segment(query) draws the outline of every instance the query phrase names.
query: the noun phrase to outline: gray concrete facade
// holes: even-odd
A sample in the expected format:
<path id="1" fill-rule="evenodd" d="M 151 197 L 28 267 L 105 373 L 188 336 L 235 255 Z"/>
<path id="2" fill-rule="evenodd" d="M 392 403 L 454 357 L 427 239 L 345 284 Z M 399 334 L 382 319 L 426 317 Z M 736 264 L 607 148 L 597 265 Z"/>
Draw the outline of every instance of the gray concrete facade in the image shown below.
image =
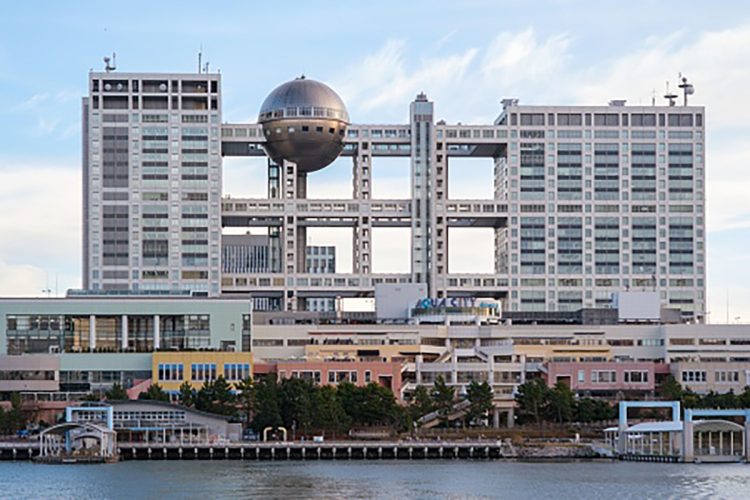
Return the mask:
<path id="1" fill-rule="evenodd" d="M 430 297 L 500 297 L 509 311 L 566 311 L 610 305 L 612 293 L 622 290 L 656 290 L 662 305 L 681 310 L 685 320 L 705 321 L 705 108 L 698 106 L 626 106 L 623 100 L 599 106 L 529 106 L 506 98 L 496 121 L 486 124 L 449 124 L 438 119 L 440 109 L 421 92 L 410 105 L 408 124 L 350 124 L 345 131 L 343 155 L 352 159 L 352 194 L 347 199 L 313 200 L 306 197 L 307 170 L 285 159 L 268 160 L 268 198 L 221 198 L 222 156 L 267 157 L 265 148 L 278 134 L 291 138 L 297 128 L 265 127 L 260 124 L 222 124 L 219 74 L 91 73 L 89 78 L 89 95 L 84 102 L 84 288 L 97 289 L 176 291 L 214 295 L 222 293 L 250 296 L 275 309 L 304 311 L 307 299 L 372 296 L 377 283 L 425 283 Z M 311 227 L 347 227 L 353 231 L 353 272 L 315 275 L 306 268 L 306 230 Z M 470 227 L 494 231 L 494 271 L 489 273 L 453 273 L 449 267 L 449 232 Z M 269 235 L 267 271 L 221 267 L 221 228 L 265 228 Z M 450 199 L 448 187 L 452 159 L 485 158 L 493 164 L 494 194 L 491 199 Z M 372 230 L 381 227 L 409 227 L 411 246 L 410 269 L 407 273 L 373 273 Z M 383 156 L 409 158 L 410 199 L 372 199 L 372 169 Z M 274 111 L 279 118 L 301 116 L 309 110 L 293 106 Z"/>
<path id="2" fill-rule="evenodd" d="M 243 345 L 243 331 L 249 336 L 251 306 L 248 300 L 180 297 L 82 297 L 61 299 L 0 299 L 0 354 L 19 352 L 28 353 L 69 353 L 72 360 L 77 356 L 73 353 L 116 353 L 149 352 L 161 349 L 192 349 L 241 350 Z"/>
<path id="3" fill-rule="evenodd" d="M 222 177 L 219 140 L 221 117 L 220 74 L 203 74 L 91 72 L 88 79 L 89 93 L 83 102 L 83 215 L 84 221 L 83 288 L 95 290 L 167 291 L 180 290 L 214 296 L 219 295 L 221 234 L 220 225 L 220 202 Z"/>

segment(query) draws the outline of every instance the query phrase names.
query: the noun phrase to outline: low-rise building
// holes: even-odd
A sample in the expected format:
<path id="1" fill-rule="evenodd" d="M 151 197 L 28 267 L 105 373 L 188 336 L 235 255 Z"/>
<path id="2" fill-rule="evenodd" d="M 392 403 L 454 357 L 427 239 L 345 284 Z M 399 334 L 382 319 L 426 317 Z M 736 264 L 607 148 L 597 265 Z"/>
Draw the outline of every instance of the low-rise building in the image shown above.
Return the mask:
<path id="1" fill-rule="evenodd" d="M 162 351 L 177 352 L 188 350 L 215 352 L 240 352 L 251 343 L 251 308 L 248 300 L 169 296 L 95 295 L 84 294 L 61 299 L 0 299 L 0 355 L 47 355 L 55 358 L 58 368 L 57 381 L 65 399 L 76 399 L 80 394 L 105 391 L 117 383 L 128 389 L 152 378 L 153 366 L 152 353 Z"/>
<path id="2" fill-rule="evenodd" d="M 13 392 L 59 392 L 60 384 L 59 376 L 60 372 L 60 361 L 58 357 L 53 355 L 38 355 L 18 356 L 0 355 L 0 394 L 5 394 Z"/>
<path id="3" fill-rule="evenodd" d="M 622 399 L 623 396 L 633 399 L 642 399 L 646 397 L 654 397 L 658 382 L 669 374 L 669 365 L 651 362 L 618 362 L 614 361 L 600 362 L 558 362 L 552 361 L 544 365 L 543 370 L 547 383 L 551 387 L 560 382 L 567 384 L 570 389 L 581 396 L 612 398 Z"/>
<path id="4" fill-rule="evenodd" d="M 193 352 L 157 352 L 152 354 L 152 369 L 151 376 L 153 383 L 157 383 L 164 391 L 176 393 L 184 382 L 188 382 L 194 389 L 200 389 L 205 382 L 213 381 L 222 376 L 230 385 L 252 377 L 253 371 L 252 353 L 245 352 L 195 351 Z"/>
<path id="5" fill-rule="evenodd" d="M 706 394 L 710 392 L 725 393 L 732 391 L 736 394 L 743 392 L 746 387 L 750 386 L 750 362 L 722 361 L 680 361 L 674 362 L 669 365 L 672 374 L 681 385 L 699 394 Z"/>
<path id="6" fill-rule="evenodd" d="M 402 372 L 405 368 L 401 362 L 397 361 L 307 361 L 281 361 L 276 363 L 276 368 L 279 379 L 290 378 L 300 378 L 309 380 L 315 384 L 326 385 L 336 385 L 342 382 L 349 382 L 359 386 L 363 386 L 372 383 L 376 383 L 391 390 L 399 400 L 402 396 Z"/>

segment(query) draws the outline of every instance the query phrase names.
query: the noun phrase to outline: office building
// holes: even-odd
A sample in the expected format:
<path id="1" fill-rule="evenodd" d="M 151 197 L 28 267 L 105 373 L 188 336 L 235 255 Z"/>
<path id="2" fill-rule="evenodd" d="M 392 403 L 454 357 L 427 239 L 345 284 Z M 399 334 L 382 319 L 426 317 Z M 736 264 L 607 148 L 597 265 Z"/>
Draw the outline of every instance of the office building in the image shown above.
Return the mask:
<path id="1" fill-rule="evenodd" d="M 372 296 L 377 283 L 425 283 L 429 297 L 477 296 L 503 299 L 507 311 L 567 311 L 606 306 L 616 291 L 655 290 L 664 306 L 680 309 L 686 321 L 705 320 L 705 110 L 698 106 L 629 106 L 617 99 L 604 106 L 525 106 L 516 99 L 505 99 L 495 122 L 483 124 L 450 124 L 439 119 L 439 106 L 421 94 L 411 103 L 408 124 L 352 124 L 344 103 L 331 88 L 302 76 L 275 89 L 260 107 L 258 123 L 221 124 L 221 82 L 218 74 L 163 74 L 92 72 L 89 95 L 84 101 L 84 288 L 110 290 L 187 290 L 193 293 L 245 295 L 263 299 L 264 308 L 307 311 L 307 300 Z M 306 229 L 316 227 L 350 227 L 353 233 L 353 271 L 317 279 L 308 264 Z M 448 234 L 466 227 L 483 227 L 495 232 L 494 273 L 453 273 L 449 268 Z M 268 158 L 268 199 L 231 198 L 231 185 L 220 203 L 222 157 L 253 156 Z M 447 192 L 452 159 L 485 158 L 494 165 L 494 195 L 491 199 L 451 200 Z M 380 227 L 402 227 L 410 229 L 410 272 L 374 273 L 372 231 Z M 349 199 L 308 200 L 307 179 L 340 155 L 352 159 L 353 190 Z M 372 171 L 384 157 L 409 158 L 410 199 L 372 199 Z M 221 229 L 263 228 L 269 239 L 267 246 L 221 244 Z"/>
<path id="2" fill-rule="evenodd" d="M 91 72 L 89 76 L 89 95 L 83 101 L 83 289 L 143 292 L 188 291 L 197 294 L 215 296 L 219 294 L 221 233 L 220 226 L 221 166 L 220 145 L 221 109 L 220 74 L 170 74 Z"/>

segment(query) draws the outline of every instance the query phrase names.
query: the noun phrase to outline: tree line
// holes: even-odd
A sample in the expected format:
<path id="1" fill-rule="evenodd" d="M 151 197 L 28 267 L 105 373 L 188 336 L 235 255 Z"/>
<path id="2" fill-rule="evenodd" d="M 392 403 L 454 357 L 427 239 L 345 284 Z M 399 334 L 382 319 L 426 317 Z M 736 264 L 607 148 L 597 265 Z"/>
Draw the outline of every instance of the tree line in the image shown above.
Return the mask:
<path id="1" fill-rule="evenodd" d="M 10 399 L 11 403 L 11 407 L 6 410 L 0 407 L 0 435 L 15 435 L 18 431 L 26 428 L 28 421 L 27 417 L 22 410 L 22 403 L 20 394 L 16 393 L 12 393 Z"/>
<path id="2" fill-rule="evenodd" d="M 345 434 L 356 428 L 386 428 L 398 432 L 409 431 L 418 426 L 420 417 L 436 412 L 442 426 L 449 426 L 449 416 L 454 405 L 463 400 L 469 401 L 461 425 L 489 425 L 489 413 L 492 408 L 492 388 L 486 383 L 473 382 L 467 386 L 466 395 L 458 394 L 455 387 L 447 385 L 442 377 L 438 377 L 432 387 L 418 386 L 409 405 L 401 405 L 391 390 L 376 383 L 360 386 L 347 382 L 336 385 L 319 385 L 305 379 L 286 378 L 279 381 L 274 374 L 262 377 L 250 378 L 231 384 L 221 376 L 196 390 L 186 381 L 180 386 L 176 399 L 181 405 L 202 411 L 234 418 L 259 433 L 266 428 L 283 426 L 303 434 L 322 433 L 334 436 Z M 157 384 L 153 384 L 138 396 L 142 400 L 171 401 L 170 395 Z M 127 399 L 127 392 L 117 383 L 103 395 L 108 400 Z"/>
<path id="3" fill-rule="evenodd" d="M 662 399 L 670 401 L 680 401 L 683 408 L 717 408 L 722 409 L 745 408 L 750 408 L 750 386 L 746 386 L 742 392 L 736 395 L 732 389 L 725 393 L 718 393 L 711 391 L 703 395 L 698 394 L 688 388 L 683 388 L 681 384 L 670 374 L 662 384 L 660 388 L 660 395 Z"/>
<path id="4" fill-rule="evenodd" d="M 542 378 L 535 378 L 527 381 L 519 386 L 515 398 L 517 405 L 519 423 L 534 423 L 538 425 L 544 422 L 555 422 L 559 423 L 574 422 L 592 422 L 612 419 L 616 417 L 616 410 L 610 403 L 604 400 L 586 397 L 579 399 L 566 383 L 559 381 L 551 389 Z"/>
<path id="5" fill-rule="evenodd" d="M 543 379 L 532 379 L 519 386 L 515 399 L 518 407 L 519 421 L 523 423 L 555 422 L 560 423 L 573 422 L 593 422 L 617 418 L 617 410 L 611 403 L 605 400 L 586 397 L 578 398 L 565 382 L 559 382 L 551 389 Z M 697 394 L 689 388 L 685 388 L 670 374 L 659 386 L 657 395 L 660 400 L 681 402 L 682 408 L 717 408 L 721 409 L 750 408 L 750 386 L 745 387 L 742 393 L 735 394 L 733 390 L 723 393 L 711 391 L 706 394 Z M 637 412 L 644 416 L 655 417 L 660 412 L 656 410 L 644 409 Z"/>

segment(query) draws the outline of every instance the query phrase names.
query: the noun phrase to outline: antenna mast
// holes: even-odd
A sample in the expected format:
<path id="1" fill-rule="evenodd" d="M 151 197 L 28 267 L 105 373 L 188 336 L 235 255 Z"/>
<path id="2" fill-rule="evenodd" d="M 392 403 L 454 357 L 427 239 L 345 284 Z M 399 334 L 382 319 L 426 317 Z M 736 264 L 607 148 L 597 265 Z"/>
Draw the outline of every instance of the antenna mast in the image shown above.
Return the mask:
<path id="1" fill-rule="evenodd" d="M 103 60 L 105 64 L 105 71 L 108 73 L 112 71 L 116 70 L 116 54 L 117 53 L 113 52 L 111 57 L 107 56 L 104 57 Z"/>
<path id="2" fill-rule="evenodd" d="M 681 74 L 683 73 L 679 73 L 679 78 L 682 82 L 677 86 L 683 90 L 683 99 L 684 97 L 683 105 L 686 106 L 688 105 L 688 95 L 694 95 L 694 87 L 692 84 L 688 83 L 688 79 Z"/>
<path id="3" fill-rule="evenodd" d="M 675 101 L 678 96 L 675 94 L 670 92 L 669 87 L 669 83 L 667 80 L 666 85 L 666 93 L 663 97 L 668 100 L 669 106 L 671 107 L 675 106 L 676 102 Z"/>

